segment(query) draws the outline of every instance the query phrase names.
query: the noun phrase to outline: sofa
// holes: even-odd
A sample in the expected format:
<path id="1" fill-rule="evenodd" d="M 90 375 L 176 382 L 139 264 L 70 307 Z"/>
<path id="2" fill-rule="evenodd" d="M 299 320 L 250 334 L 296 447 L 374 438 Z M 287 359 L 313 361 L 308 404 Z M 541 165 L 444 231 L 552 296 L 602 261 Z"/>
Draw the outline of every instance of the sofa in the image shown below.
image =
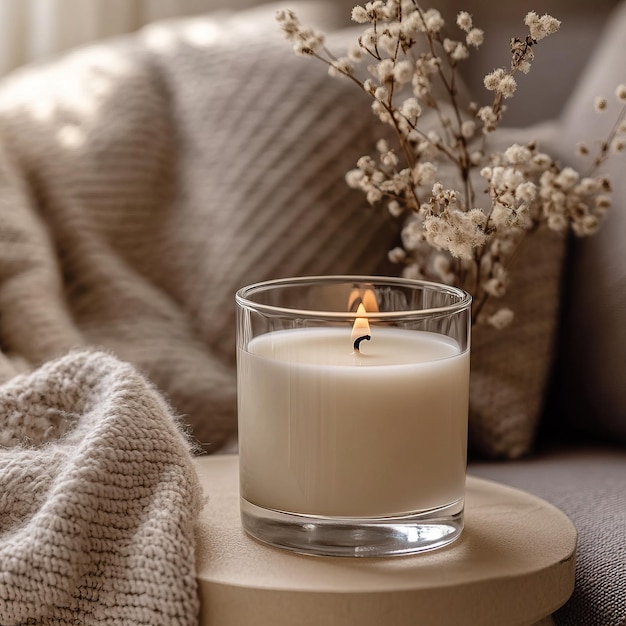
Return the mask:
<path id="1" fill-rule="evenodd" d="M 124 623 L 196 623 L 198 606 L 193 579 L 194 520 L 204 502 L 191 459 L 195 454 L 236 452 L 235 291 L 245 284 L 288 275 L 398 273 L 386 254 L 398 239 L 399 224 L 345 184 L 344 173 L 373 148 L 378 135 L 367 99 L 346 82 L 330 79 L 320 64 L 294 56 L 274 22 L 275 4 L 234 12 L 224 12 L 153 24 L 136 34 L 96 44 L 11 74 L 0 85 L 0 482 L 0 623 L 97 623 L 106 616 Z M 553 615 L 556 625 L 622 626 L 626 621 L 626 402 L 623 374 L 626 363 L 626 268 L 622 245 L 626 227 L 626 162 L 617 158 L 608 167 L 614 190 L 613 208 L 597 236 L 580 241 L 538 232 L 521 253 L 509 302 L 518 315 L 512 327 L 501 331 L 477 329 L 472 344 L 469 473 L 522 488 L 551 502 L 568 515 L 578 530 L 576 586 L 571 599 Z M 589 117 L 594 95 L 611 95 L 616 83 L 626 82 L 621 61 L 626 54 L 626 4 L 615 7 L 586 67 L 558 115 L 503 130 L 503 145 L 534 138 L 567 161 L 577 140 L 605 132 L 606 119 Z M 303 19 L 329 31 L 329 46 L 339 51 L 354 40 L 355 30 L 343 24 L 332 4 L 302 2 L 296 8 Z M 150 567 L 156 555 L 162 567 Z"/>

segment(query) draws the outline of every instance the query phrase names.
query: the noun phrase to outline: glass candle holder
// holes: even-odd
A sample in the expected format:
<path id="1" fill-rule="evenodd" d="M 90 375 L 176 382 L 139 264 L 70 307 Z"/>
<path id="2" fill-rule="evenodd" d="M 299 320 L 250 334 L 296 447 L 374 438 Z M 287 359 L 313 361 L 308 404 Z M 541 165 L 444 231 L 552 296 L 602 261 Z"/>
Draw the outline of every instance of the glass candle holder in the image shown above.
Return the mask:
<path id="1" fill-rule="evenodd" d="M 237 291 L 237 364 L 241 519 L 245 532 L 266 543 L 303 553 L 342 556 L 384 556 L 409 554 L 446 545 L 455 540 L 462 532 L 465 486 L 470 357 L 470 294 L 451 286 L 415 280 L 369 276 L 330 276 L 281 279 L 252 285 Z"/>

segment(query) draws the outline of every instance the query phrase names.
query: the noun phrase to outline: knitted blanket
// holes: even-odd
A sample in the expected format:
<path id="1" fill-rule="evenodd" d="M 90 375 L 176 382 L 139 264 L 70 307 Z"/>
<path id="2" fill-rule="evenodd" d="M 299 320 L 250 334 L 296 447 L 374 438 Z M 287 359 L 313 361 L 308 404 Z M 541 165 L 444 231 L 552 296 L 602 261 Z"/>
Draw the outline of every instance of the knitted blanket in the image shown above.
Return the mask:
<path id="1" fill-rule="evenodd" d="M 0 623 L 4 626 L 23 624 L 79 624 L 188 625 L 196 623 L 199 606 L 195 578 L 194 523 L 201 504 L 200 490 L 189 453 L 189 446 L 159 392 L 131 367 L 102 352 L 77 351 L 51 362 L 29 375 L 17 376 L 1 387 L 0 412 L 3 418 L 0 441 Z"/>

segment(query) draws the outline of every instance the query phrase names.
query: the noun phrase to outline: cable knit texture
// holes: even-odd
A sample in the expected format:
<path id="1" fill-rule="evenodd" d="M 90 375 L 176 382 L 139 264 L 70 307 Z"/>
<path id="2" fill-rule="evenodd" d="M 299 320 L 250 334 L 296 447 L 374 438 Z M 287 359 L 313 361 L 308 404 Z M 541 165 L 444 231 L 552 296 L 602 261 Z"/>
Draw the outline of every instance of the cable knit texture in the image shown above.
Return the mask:
<path id="1" fill-rule="evenodd" d="M 200 490 L 189 452 L 189 445 L 158 391 L 130 366 L 105 353 L 80 351 L 50 362 L 31 374 L 17 376 L 0 387 L 0 413 L 3 418 L 0 440 L 0 621 L 3 626 L 22 624 L 74 624 L 195 625 L 199 608 L 195 577 L 194 524 L 201 505 Z"/>

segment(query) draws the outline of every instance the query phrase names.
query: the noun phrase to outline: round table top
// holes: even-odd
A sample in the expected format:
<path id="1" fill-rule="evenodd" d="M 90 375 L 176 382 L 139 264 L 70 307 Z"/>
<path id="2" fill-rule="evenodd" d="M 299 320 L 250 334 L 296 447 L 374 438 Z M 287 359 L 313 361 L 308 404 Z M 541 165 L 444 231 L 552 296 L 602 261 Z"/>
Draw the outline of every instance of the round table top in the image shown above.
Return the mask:
<path id="1" fill-rule="evenodd" d="M 239 520 L 238 455 L 218 455 L 198 458 L 194 463 L 208 501 L 201 514 L 197 532 L 197 574 L 201 604 L 201 624 L 215 626 L 322 626 L 388 626 L 491 625 L 496 626 L 532 624 L 550 615 L 570 597 L 574 586 L 576 532 L 570 520 L 554 506 L 530 494 L 497 483 L 467 476 L 465 527 L 459 539 L 445 547 L 415 555 L 378 558 L 315 557 L 297 554 L 257 542 L 245 533 Z"/>

